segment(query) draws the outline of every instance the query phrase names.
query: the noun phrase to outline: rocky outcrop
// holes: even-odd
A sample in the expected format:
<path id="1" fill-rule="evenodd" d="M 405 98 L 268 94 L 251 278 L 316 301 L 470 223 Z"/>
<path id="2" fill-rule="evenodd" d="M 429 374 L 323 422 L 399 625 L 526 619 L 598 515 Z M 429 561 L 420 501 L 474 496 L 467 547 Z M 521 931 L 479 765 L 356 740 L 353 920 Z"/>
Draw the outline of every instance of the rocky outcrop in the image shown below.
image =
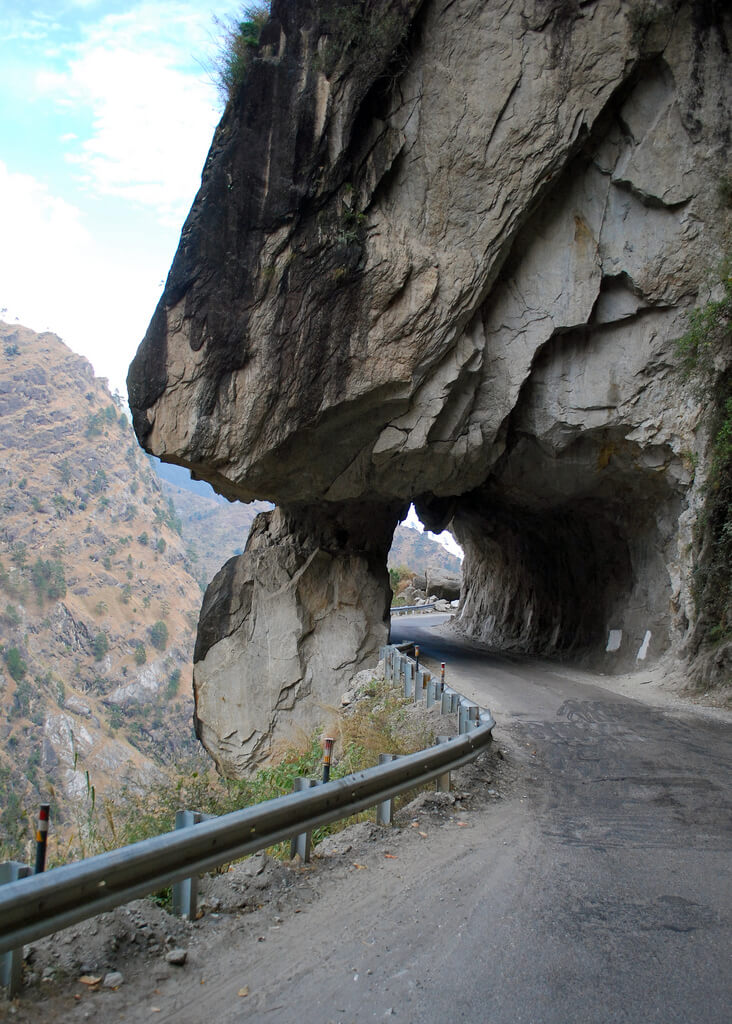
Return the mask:
<path id="1" fill-rule="evenodd" d="M 581 652 L 617 668 L 679 647 L 694 615 L 688 582 L 693 559 L 692 529 L 709 441 L 702 407 L 679 383 L 673 339 L 684 331 L 686 310 L 710 297 L 712 275 L 728 241 L 728 209 L 720 193 L 729 138 L 729 16 L 718 3 L 481 0 L 373 0 L 360 8 L 332 2 L 275 0 L 259 54 L 219 126 L 163 297 L 129 375 L 130 400 L 140 441 L 161 458 L 188 466 L 230 497 L 271 499 L 286 510 L 317 504 L 335 521 L 354 502 L 369 502 L 372 521 L 386 531 L 399 505 L 415 498 L 425 526 L 437 531 L 450 522 L 466 550 L 460 628 L 493 644 L 540 652 Z M 245 679 L 257 645 L 240 644 L 236 658 Z M 222 734 L 218 725 L 202 735 L 222 764 Z M 231 606 L 250 577 L 227 575 Z M 383 633 L 381 597 L 365 614 Z M 274 595 L 281 584 L 258 580 L 259 593 Z M 242 689 L 244 704 L 252 699 L 253 680 Z"/>
<path id="2" fill-rule="evenodd" d="M 435 566 L 428 566 L 425 581 L 425 590 L 428 595 L 452 601 L 460 598 L 462 581 L 460 573 L 452 573 Z"/>
<path id="3" fill-rule="evenodd" d="M 257 516 L 245 553 L 229 560 L 212 582 L 205 595 L 196 644 L 196 731 L 224 775 L 237 775 L 268 752 L 272 739 L 292 731 L 291 712 L 297 706 L 297 722 L 301 729 L 312 729 L 340 699 L 343 679 L 350 679 L 363 664 L 374 663 L 387 634 L 391 599 L 386 559 L 399 511 L 356 505 L 335 513 L 329 508 L 276 509 Z"/>

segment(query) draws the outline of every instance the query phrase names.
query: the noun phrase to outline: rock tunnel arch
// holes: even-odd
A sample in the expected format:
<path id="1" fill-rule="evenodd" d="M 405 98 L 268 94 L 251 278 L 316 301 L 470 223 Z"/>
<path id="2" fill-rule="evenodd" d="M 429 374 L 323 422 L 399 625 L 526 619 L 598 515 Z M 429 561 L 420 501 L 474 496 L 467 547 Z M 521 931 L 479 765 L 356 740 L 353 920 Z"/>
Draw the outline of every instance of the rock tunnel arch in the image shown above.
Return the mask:
<path id="1" fill-rule="evenodd" d="M 728 215 L 718 196 L 729 140 L 729 15 L 708 4 L 659 5 L 639 29 L 634 4 L 528 4 L 379 0 L 365 7 L 391 26 L 367 54 L 344 46 L 335 67 L 311 56 L 324 50 L 333 31 L 324 3 L 275 0 L 261 52 L 223 116 L 163 296 L 130 373 L 129 392 L 137 436 L 153 454 L 188 467 L 233 500 L 269 499 L 279 507 L 258 520 L 244 555 L 221 569 L 204 599 L 195 656 L 198 730 L 224 774 L 238 774 L 259 757 L 294 707 L 305 729 L 313 706 L 336 699 L 348 674 L 371 661 L 388 630 L 389 587 L 385 561 L 394 527 L 412 499 L 432 530 L 451 522 L 466 552 L 466 582 L 457 622 L 465 631 L 504 648 L 592 659 L 621 668 L 680 646 L 691 615 L 692 530 L 708 450 L 701 411 L 676 374 L 673 340 L 684 331 L 686 310 L 710 295 L 706 271 L 725 250 Z"/>

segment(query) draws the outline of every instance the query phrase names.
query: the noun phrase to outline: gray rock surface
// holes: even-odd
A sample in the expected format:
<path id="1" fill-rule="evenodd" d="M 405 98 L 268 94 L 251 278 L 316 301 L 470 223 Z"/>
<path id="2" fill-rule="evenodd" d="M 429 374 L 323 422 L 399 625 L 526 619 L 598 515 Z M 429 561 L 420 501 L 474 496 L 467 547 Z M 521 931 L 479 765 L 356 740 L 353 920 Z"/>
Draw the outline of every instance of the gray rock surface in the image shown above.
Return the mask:
<path id="1" fill-rule="evenodd" d="M 462 582 L 461 574 L 452 573 L 440 568 L 429 566 L 426 573 L 426 592 L 430 595 L 450 601 L 460 597 Z"/>
<path id="2" fill-rule="evenodd" d="M 614 670 L 681 646 L 695 615 L 690 589 L 694 523 L 705 474 L 708 436 L 701 406 L 677 376 L 674 345 L 692 305 L 707 301 L 726 242 L 729 214 L 718 185 L 728 171 L 730 21 L 719 4 L 585 3 L 381 0 L 348 19 L 331 3 L 275 0 L 259 54 L 219 126 L 163 297 L 129 374 L 135 428 L 142 443 L 161 458 L 186 465 L 233 499 L 270 499 L 297 517 L 304 506 L 314 527 L 318 505 L 335 522 L 353 502 L 368 502 L 376 529 L 391 529 L 393 506 L 414 499 L 429 530 L 452 525 L 467 552 L 459 625 L 490 643 L 519 650 L 584 652 Z M 322 701 L 345 656 L 341 637 L 383 635 L 383 594 L 369 567 L 355 568 L 351 551 L 335 554 L 313 589 L 320 594 L 344 574 L 364 587 L 316 647 L 309 640 L 313 620 L 294 582 L 285 582 L 279 554 L 247 553 L 236 581 L 258 595 L 286 594 L 266 631 L 260 614 L 235 636 L 218 642 L 197 685 L 202 734 L 222 765 L 243 766 L 239 755 L 224 753 L 230 718 L 204 711 L 237 686 L 243 715 L 233 746 L 253 752 L 296 692 Z M 264 657 L 270 627 L 285 643 L 277 663 Z M 318 546 L 300 533 L 298 544 L 311 555 Z M 358 650 L 344 665 L 350 674 L 361 665 Z M 203 631 L 210 630 L 214 612 L 204 608 Z M 267 569 L 254 581 L 252 559 Z M 339 614 L 329 596 L 327 622 Z"/>
<path id="3" fill-rule="evenodd" d="M 366 664 L 378 662 L 378 650 L 387 640 L 391 594 L 385 560 L 400 508 L 394 508 L 386 524 L 367 506 L 354 506 L 334 517 L 318 509 L 300 509 L 296 514 L 278 509 L 257 516 L 243 555 L 231 559 L 214 579 L 205 594 L 194 658 L 195 721 L 197 733 L 223 775 L 237 775 L 268 754 L 273 742 L 291 736 L 293 717 L 301 729 L 309 730 L 321 721 L 329 706 L 340 706 L 344 683 Z"/>

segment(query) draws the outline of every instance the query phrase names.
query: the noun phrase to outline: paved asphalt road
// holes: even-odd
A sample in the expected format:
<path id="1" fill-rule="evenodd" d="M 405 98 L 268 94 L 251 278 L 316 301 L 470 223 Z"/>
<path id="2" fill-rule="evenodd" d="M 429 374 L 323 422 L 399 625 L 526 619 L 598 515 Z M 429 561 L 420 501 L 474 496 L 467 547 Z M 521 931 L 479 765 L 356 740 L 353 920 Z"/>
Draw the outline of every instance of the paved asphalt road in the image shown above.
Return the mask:
<path id="1" fill-rule="evenodd" d="M 546 662 L 524 662 L 491 655 L 434 631 L 437 616 L 394 619 L 391 640 L 414 639 L 420 643 L 422 656 L 447 661 L 449 683 L 492 710 L 498 723 L 497 737 L 508 734 L 514 749 L 528 755 L 531 783 L 528 800 L 516 807 L 513 823 L 505 826 L 517 855 L 508 865 L 487 842 L 473 882 L 476 901 L 463 929 L 461 984 L 455 991 L 456 963 L 444 962 L 420 1007 L 422 1020 L 531 1021 L 727 1022 L 732 1020 L 731 906 L 730 725 L 698 714 L 665 711 L 578 680 L 581 675 Z"/>
<path id="2" fill-rule="evenodd" d="M 448 682 L 495 713 L 497 744 L 507 752 L 504 762 L 484 761 L 473 768 L 472 791 L 489 794 L 438 823 L 425 812 L 418 826 L 378 837 L 298 874 L 287 905 L 265 906 L 252 914 L 206 916 L 185 968 L 159 972 L 152 964 L 117 992 L 54 1005 L 70 1007 L 35 1019 L 81 1021 L 99 1007 L 99 1017 L 131 1024 L 154 1019 L 161 1024 L 268 1024 L 352 1024 L 388 1020 L 410 1024 L 607 1024 L 727 1024 L 732 1018 L 730 983 L 730 742 L 726 716 L 666 710 L 623 697 L 599 685 L 602 679 L 549 664 L 493 657 L 432 630 L 439 616 L 394 620 L 393 637 L 419 640 L 423 654 L 448 663 Z M 490 795 L 492 781 L 503 795 Z"/>

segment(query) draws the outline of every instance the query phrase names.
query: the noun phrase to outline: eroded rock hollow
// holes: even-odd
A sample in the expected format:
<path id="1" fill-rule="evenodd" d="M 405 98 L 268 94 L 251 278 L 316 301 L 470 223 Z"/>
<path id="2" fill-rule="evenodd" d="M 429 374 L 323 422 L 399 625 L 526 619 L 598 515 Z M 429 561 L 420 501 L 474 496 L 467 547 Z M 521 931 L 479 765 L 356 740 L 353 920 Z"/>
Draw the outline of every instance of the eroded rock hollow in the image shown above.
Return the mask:
<path id="1" fill-rule="evenodd" d="M 729 140 L 729 15 L 715 2 L 420 0 L 274 0 L 258 53 L 222 116 L 165 290 L 127 381 L 136 431 L 147 450 L 190 469 L 233 500 L 270 499 L 279 508 L 258 521 L 244 554 L 223 568 L 205 596 L 195 660 L 198 733 L 224 773 L 235 775 L 266 754 L 273 735 L 294 717 L 307 726 L 388 636 L 386 564 L 391 532 L 413 498 L 430 529 L 451 525 L 467 552 L 458 627 L 495 645 L 524 651 L 575 653 L 611 669 L 680 649 L 695 612 L 689 589 L 693 527 L 708 451 L 702 404 L 680 381 L 674 345 L 690 308 L 709 299 L 730 228 L 722 191 Z"/>

